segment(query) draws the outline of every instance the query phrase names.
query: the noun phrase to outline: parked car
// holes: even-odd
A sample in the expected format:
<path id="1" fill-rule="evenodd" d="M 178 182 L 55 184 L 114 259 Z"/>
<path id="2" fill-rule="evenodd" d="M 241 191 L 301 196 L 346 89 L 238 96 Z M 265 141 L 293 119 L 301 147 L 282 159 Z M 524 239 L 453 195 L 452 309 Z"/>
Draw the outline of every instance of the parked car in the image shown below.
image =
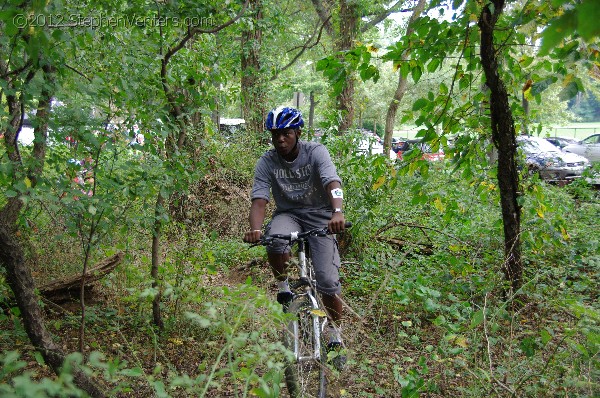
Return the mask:
<path id="1" fill-rule="evenodd" d="M 231 143 L 235 142 L 239 140 L 240 136 L 244 135 L 246 130 L 245 120 L 241 118 L 220 118 L 219 123 L 219 130 L 223 138 L 224 138 L 228 141 L 227 146 Z"/>
<path id="2" fill-rule="evenodd" d="M 392 149 L 394 153 L 403 152 L 408 150 L 410 146 L 406 139 L 402 139 L 394 137 L 392 139 Z"/>
<path id="3" fill-rule="evenodd" d="M 316 128 L 311 130 L 309 129 L 301 131 L 304 138 L 304 139 L 308 139 L 307 138 L 311 141 L 317 142 L 321 142 L 325 134 L 324 130 L 320 128 Z"/>
<path id="4" fill-rule="evenodd" d="M 441 149 L 436 152 L 433 151 L 431 147 L 428 143 L 424 143 L 419 139 L 411 139 L 406 141 L 406 145 L 404 145 L 405 150 L 397 152 L 397 158 L 402 159 L 404 153 L 413 149 L 418 148 L 422 153 L 422 159 L 430 161 L 439 161 L 444 159 L 444 153 Z"/>
<path id="5" fill-rule="evenodd" d="M 375 155 L 376 154 L 383 154 L 383 142 L 381 138 L 376 134 L 370 131 L 366 130 L 360 130 L 361 135 L 362 135 L 359 141 L 357 150 L 360 153 Z"/>
<path id="6" fill-rule="evenodd" d="M 562 149 L 566 146 L 568 145 L 577 143 L 578 141 L 577 139 L 564 137 L 546 137 L 545 139 L 552 144 Z"/>
<path id="7" fill-rule="evenodd" d="M 518 144 L 525 156 L 525 161 L 530 173 L 539 173 L 541 179 L 550 182 L 566 181 L 580 177 L 585 169 L 589 166 L 589 162 L 586 158 L 576 154 L 562 151 L 557 147 L 549 143 L 546 139 L 530 136 L 518 136 L 517 139 Z"/>
<path id="8" fill-rule="evenodd" d="M 34 140 L 34 129 L 28 114 L 26 112 L 24 116 L 23 124 L 19 133 L 18 140 L 19 144 L 26 146 L 32 145 Z M 4 139 L 4 137 L 1 138 Z"/>
<path id="9" fill-rule="evenodd" d="M 563 148 L 564 151 L 569 152 L 583 156 L 592 162 L 600 161 L 600 134 L 595 134 L 588 137 L 583 140 L 573 144 L 568 145 Z"/>

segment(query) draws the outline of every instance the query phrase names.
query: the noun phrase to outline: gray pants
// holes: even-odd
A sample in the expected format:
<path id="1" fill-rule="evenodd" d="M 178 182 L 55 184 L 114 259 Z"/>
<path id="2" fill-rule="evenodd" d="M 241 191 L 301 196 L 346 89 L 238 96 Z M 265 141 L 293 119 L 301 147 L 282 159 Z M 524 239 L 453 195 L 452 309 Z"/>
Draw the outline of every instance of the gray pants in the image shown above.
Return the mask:
<path id="1" fill-rule="evenodd" d="M 308 237 L 310 249 L 311 258 L 315 271 L 318 291 L 328 295 L 333 295 L 342 293 L 339 278 L 340 259 L 338 250 L 337 241 L 333 235 L 329 235 L 325 237 Z M 331 217 L 331 212 L 317 212 L 313 213 L 293 214 L 295 213 L 281 213 L 274 215 L 265 230 L 265 235 L 274 234 L 288 234 L 296 231 L 301 232 L 316 228 L 321 228 L 326 227 Z M 291 249 L 288 242 L 279 240 L 266 247 L 268 253 L 290 253 Z"/>

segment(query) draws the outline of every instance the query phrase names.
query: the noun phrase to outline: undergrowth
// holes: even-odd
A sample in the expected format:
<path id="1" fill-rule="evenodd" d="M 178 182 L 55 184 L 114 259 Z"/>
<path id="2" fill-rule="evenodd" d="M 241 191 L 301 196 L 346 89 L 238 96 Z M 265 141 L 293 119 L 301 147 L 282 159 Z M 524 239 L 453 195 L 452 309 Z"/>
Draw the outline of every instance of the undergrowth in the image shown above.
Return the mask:
<path id="1" fill-rule="evenodd" d="M 600 332 L 598 303 L 600 254 L 596 225 L 600 209 L 599 194 L 583 184 L 566 189 L 529 181 L 522 205 L 522 247 L 524 263 L 524 285 L 517 297 L 506 297 L 502 268 L 504 240 L 495 179 L 484 176 L 464 178 L 440 163 L 408 172 L 405 166 L 380 157 L 363 157 L 352 154 L 348 144 L 332 136 L 328 142 L 344 184 L 346 218 L 355 225 L 339 239 L 344 262 L 341 271 L 346 312 L 343 332 L 349 349 L 348 368 L 336 386 L 336 396 L 375 397 L 459 396 L 463 397 L 572 396 L 589 397 L 598 396 Z M 262 248 L 250 248 L 240 241 L 247 217 L 250 165 L 238 176 L 225 172 L 210 175 L 173 201 L 174 221 L 165 227 L 161 249 L 160 290 L 165 329 L 159 332 L 152 324 L 151 302 L 158 292 L 151 284 L 150 232 L 142 214 L 151 217 L 152 207 L 133 203 L 137 221 L 124 227 L 117 222 L 94 252 L 95 261 L 118 250 L 125 252 L 125 261 L 98 285 L 86 312 L 86 354 L 69 357 L 105 383 L 116 397 L 163 397 L 283 396 L 283 362 L 288 352 L 280 345 L 280 331 L 286 317 L 274 301 L 273 284 Z M 59 377 L 52 375 L 30 345 L 4 280 L 0 286 L 3 297 L 0 318 L 1 361 L 0 392 L 7 396 L 81 396 L 71 382 L 68 365 Z M 65 235 L 59 247 L 47 239 L 66 214 L 47 214 L 33 206 L 39 212 L 31 232 L 31 265 L 38 281 L 80 266 L 82 250 L 77 234 Z M 46 303 L 47 326 L 68 353 L 77 349 L 78 308 L 63 304 L 63 310 Z M 233 163 L 229 154 L 215 162 Z"/>

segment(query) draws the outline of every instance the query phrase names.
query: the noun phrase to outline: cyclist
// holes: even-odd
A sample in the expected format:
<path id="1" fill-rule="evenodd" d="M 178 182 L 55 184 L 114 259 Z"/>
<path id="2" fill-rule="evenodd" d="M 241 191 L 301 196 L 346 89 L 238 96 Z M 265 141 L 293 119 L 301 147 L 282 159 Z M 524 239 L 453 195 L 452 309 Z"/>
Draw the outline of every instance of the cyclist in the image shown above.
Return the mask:
<path id="1" fill-rule="evenodd" d="M 301 132 L 304 122 L 300 111 L 290 107 L 279 107 L 269 112 L 265 123 L 266 129 L 270 131 L 274 148 L 263 154 L 256 164 L 249 217 L 250 230 L 244 234 L 244 242 L 257 243 L 262 233 L 261 228 L 265 219 L 266 207 L 272 194 L 275 204 L 275 208 L 272 219 L 265 228 L 264 234 L 287 234 L 291 232 L 326 227 L 333 234 L 344 231 L 345 221 L 342 209 L 343 195 L 340 179 L 326 147 L 319 143 L 300 140 Z M 328 350 L 339 352 L 333 364 L 340 368 L 344 365 L 345 357 L 340 353 L 342 346 L 341 326 L 342 312 L 341 287 L 339 277 L 340 260 L 336 240 L 332 234 L 325 237 L 309 237 L 310 252 L 316 275 L 317 287 L 330 319 Z M 287 278 L 287 262 L 290 258 L 290 248 L 286 241 L 276 241 L 266 248 L 270 266 L 278 284 L 277 301 L 287 308 L 293 297 Z"/>

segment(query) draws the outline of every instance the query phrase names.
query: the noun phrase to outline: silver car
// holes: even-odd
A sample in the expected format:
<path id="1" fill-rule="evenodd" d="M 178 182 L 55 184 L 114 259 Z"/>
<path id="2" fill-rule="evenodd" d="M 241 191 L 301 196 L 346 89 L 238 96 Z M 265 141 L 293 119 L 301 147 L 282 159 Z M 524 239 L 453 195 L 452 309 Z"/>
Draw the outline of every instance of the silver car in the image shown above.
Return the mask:
<path id="1" fill-rule="evenodd" d="M 546 137 L 545 139 L 552 144 L 562 149 L 566 146 L 572 144 L 574 144 L 578 142 L 578 140 L 574 138 L 560 137 Z"/>
<path id="2" fill-rule="evenodd" d="M 594 134 L 577 143 L 568 145 L 563 148 L 564 151 L 574 153 L 583 156 L 592 162 L 600 161 L 600 134 Z"/>
<path id="3" fill-rule="evenodd" d="M 589 162 L 586 158 L 573 153 L 568 153 L 561 150 L 544 139 L 530 136 L 518 136 L 517 141 L 525 156 L 527 167 L 531 173 L 539 173 L 541 179 L 550 182 L 565 181 L 580 177 L 585 169 L 589 166 Z"/>

